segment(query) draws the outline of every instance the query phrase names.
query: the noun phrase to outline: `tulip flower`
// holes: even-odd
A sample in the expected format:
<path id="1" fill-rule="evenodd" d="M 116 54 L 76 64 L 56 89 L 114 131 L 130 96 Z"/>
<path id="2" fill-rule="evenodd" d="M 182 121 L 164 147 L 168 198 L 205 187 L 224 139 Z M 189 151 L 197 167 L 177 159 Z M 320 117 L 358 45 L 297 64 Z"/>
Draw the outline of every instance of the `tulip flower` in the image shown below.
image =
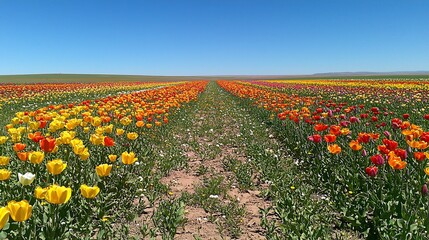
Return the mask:
<path id="1" fill-rule="evenodd" d="M 13 149 L 16 153 L 17 152 L 24 150 L 26 146 L 26 144 L 20 143 L 16 143 L 17 144 L 14 144 Z"/>
<path id="2" fill-rule="evenodd" d="M 50 188 L 42 188 L 40 186 L 36 187 L 36 188 L 34 192 L 35 197 L 40 200 L 45 199 L 45 198 L 47 191 Z"/>
<path id="3" fill-rule="evenodd" d="M 83 152 L 80 153 L 79 156 L 81 160 L 87 160 L 89 158 L 90 154 L 88 150 L 88 148 L 84 148 Z"/>
<path id="4" fill-rule="evenodd" d="M 34 164 L 39 164 L 43 161 L 44 157 L 45 156 L 43 152 L 31 152 L 28 157 L 30 162 Z"/>
<path id="5" fill-rule="evenodd" d="M 49 187 L 46 193 L 45 198 L 46 201 L 52 204 L 63 204 L 69 201 L 69 200 L 71 196 L 72 190 L 73 189 L 69 188 L 63 186 L 53 185 Z"/>
<path id="6" fill-rule="evenodd" d="M 27 161 L 30 153 L 28 152 L 18 152 L 17 155 L 19 160 L 23 161 Z"/>
<path id="7" fill-rule="evenodd" d="M 324 140 L 328 143 L 332 143 L 336 141 L 336 135 L 332 134 L 328 134 L 324 136 Z"/>
<path id="8" fill-rule="evenodd" d="M 114 146 L 115 144 L 114 139 L 111 138 L 107 136 L 104 137 L 103 145 L 109 147 Z"/>
<path id="9" fill-rule="evenodd" d="M 39 143 L 40 147 L 43 151 L 47 153 L 52 152 L 55 148 L 56 144 L 56 140 L 53 138 L 46 138 L 39 141 Z"/>
<path id="10" fill-rule="evenodd" d="M 120 123 L 125 126 L 129 125 L 132 121 L 128 118 L 127 117 L 123 117 L 125 118 L 120 119 Z"/>
<path id="11" fill-rule="evenodd" d="M 87 184 L 83 184 L 82 186 L 81 184 L 80 191 L 82 196 L 89 199 L 92 199 L 96 197 L 100 191 L 99 187 L 95 186 L 91 187 L 86 185 Z"/>
<path id="12" fill-rule="evenodd" d="M 426 159 L 426 155 L 422 152 L 414 152 L 413 154 L 415 159 L 420 162 Z"/>
<path id="13" fill-rule="evenodd" d="M 341 151 L 341 147 L 336 144 L 331 144 L 333 145 L 328 145 L 328 151 L 332 154 L 339 154 Z"/>
<path id="14" fill-rule="evenodd" d="M 120 135 L 124 134 L 125 130 L 123 129 L 116 129 L 116 135 L 120 136 Z"/>
<path id="15" fill-rule="evenodd" d="M 366 171 L 367 175 L 371 177 L 375 177 L 377 175 L 378 169 L 376 166 L 370 166 L 372 167 L 367 167 L 365 171 Z"/>
<path id="16" fill-rule="evenodd" d="M 49 161 L 46 165 L 47 168 L 50 173 L 54 175 L 58 175 L 63 172 L 63 170 L 67 167 L 67 163 L 65 163 L 60 159 L 54 159 L 56 160 Z"/>
<path id="17" fill-rule="evenodd" d="M 0 145 L 4 144 L 8 139 L 8 137 L 4 136 L 0 136 Z"/>
<path id="18" fill-rule="evenodd" d="M 99 117 L 94 117 L 93 119 L 92 117 L 91 124 L 95 127 L 100 126 L 102 122 L 102 119 Z"/>
<path id="19" fill-rule="evenodd" d="M 25 173 L 24 175 L 20 173 L 18 173 L 18 178 L 20 183 L 25 186 L 28 185 L 29 185 L 33 182 L 35 178 L 35 174 L 33 174 L 29 172 Z"/>
<path id="20" fill-rule="evenodd" d="M 122 163 L 125 164 L 129 165 L 132 164 L 138 160 L 139 159 L 135 157 L 135 153 L 133 152 L 127 153 L 129 152 L 123 152 L 121 156 L 122 160 Z"/>
<path id="21" fill-rule="evenodd" d="M 367 133 L 360 133 L 359 132 L 357 141 L 360 143 L 368 143 L 371 139 L 371 135 Z"/>
<path id="22" fill-rule="evenodd" d="M 20 222 L 26 221 L 27 220 L 31 217 L 32 211 L 32 207 L 27 200 L 23 200 L 18 202 L 14 201 L 9 201 L 7 207 L 10 213 L 10 217 L 11 217 L 13 221 Z"/>
<path id="23" fill-rule="evenodd" d="M 379 166 L 384 164 L 384 159 L 382 155 L 378 154 L 378 155 L 371 156 L 370 159 L 372 163 Z"/>
<path id="24" fill-rule="evenodd" d="M 396 156 L 394 152 L 390 152 L 392 153 L 389 153 L 389 157 L 388 162 L 391 167 L 396 170 L 401 170 L 405 168 L 407 164 L 407 162 L 403 161 L 402 160 L 399 156 Z"/>
<path id="25" fill-rule="evenodd" d="M 60 142 L 63 144 L 70 144 L 71 140 L 75 138 L 76 132 L 72 131 L 64 131 L 60 133 Z"/>
<path id="26" fill-rule="evenodd" d="M 312 142 L 316 143 L 320 143 L 322 139 L 320 135 L 318 134 L 314 134 L 316 135 L 309 136 L 307 139 Z"/>
<path id="27" fill-rule="evenodd" d="M 102 164 L 96 167 L 96 172 L 99 177 L 104 177 L 109 176 L 110 173 L 112 168 L 112 165 L 106 164 Z"/>
<path id="28" fill-rule="evenodd" d="M 0 156 L 0 166 L 4 166 L 9 164 L 10 158 L 11 157 L 4 156 Z"/>
<path id="29" fill-rule="evenodd" d="M 407 157 L 407 151 L 403 149 L 395 149 L 394 151 L 395 155 L 399 156 L 401 159 L 401 160 L 405 160 Z"/>
<path id="30" fill-rule="evenodd" d="M 10 171 L 6 169 L 0 169 L 0 181 L 4 181 L 9 179 L 11 174 L 11 171 Z"/>
<path id="31" fill-rule="evenodd" d="M 104 136 L 96 134 L 92 134 L 90 137 L 90 142 L 95 145 L 102 145 L 104 140 Z"/>
<path id="32" fill-rule="evenodd" d="M 9 209 L 6 207 L 1 207 L 0 210 L 0 230 L 5 226 L 9 219 L 10 213 Z"/>
<path id="33" fill-rule="evenodd" d="M 110 154 L 109 156 L 108 154 L 108 157 L 110 161 L 111 162 L 115 162 L 117 158 L 117 155 Z"/>
<path id="34" fill-rule="evenodd" d="M 145 126 L 145 125 L 144 121 L 137 121 L 136 123 L 136 127 L 140 128 Z"/>
<path id="35" fill-rule="evenodd" d="M 127 133 L 127 137 L 129 140 L 133 140 L 137 139 L 138 135 L 136 132 L 129 132 L 131 133 Z"/>
<path id="36" fill-rule="evenodd" d="M 349 144 L 350 148 L 355 151 L 357 151 L 361 149 L 362 149 L 362 145 L 361 144 L 360 145 L 358 141 L 354 140 L 352 140 Z"/>
<path id="37" fill-rule="evenodd" d="M 44 139 L 44 135 L 43 137 L 41 132 L 36 132 L 34 133 L 30 133 L 28 134 L 28 138 L 32 140 L 32 141 L 36 143 L 40 142 L 40 140 Z"/>

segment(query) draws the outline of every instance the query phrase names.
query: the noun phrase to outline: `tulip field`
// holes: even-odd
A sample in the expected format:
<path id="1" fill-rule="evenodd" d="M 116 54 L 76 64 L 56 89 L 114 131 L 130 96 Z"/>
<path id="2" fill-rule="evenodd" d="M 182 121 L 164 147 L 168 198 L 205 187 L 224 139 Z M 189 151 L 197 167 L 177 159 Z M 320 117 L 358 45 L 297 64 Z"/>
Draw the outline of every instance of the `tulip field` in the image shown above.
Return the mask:
<path id="1" fill-rule="evenodd" d="M 378 79 L 218 81 L 12 84 L 0 84 L 0 106 L 3 113 L 0 118 L 0 239 L 429 239 L 429 106 L 429 79 Z"/>

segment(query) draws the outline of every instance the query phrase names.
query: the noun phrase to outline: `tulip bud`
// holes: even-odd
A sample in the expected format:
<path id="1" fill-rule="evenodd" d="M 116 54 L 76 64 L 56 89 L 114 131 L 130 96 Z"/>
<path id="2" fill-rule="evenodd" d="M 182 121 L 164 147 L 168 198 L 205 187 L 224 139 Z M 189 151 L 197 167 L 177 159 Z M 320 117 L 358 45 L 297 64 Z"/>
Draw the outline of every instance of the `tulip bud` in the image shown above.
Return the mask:
<path id="1" fill-rule="evenodd" d="M 385 134 L 386 138 L 389 138 L 390 140 L 391 135 L 389 131 L 384 131 L 384 136 Z"/>
<path id="2" fill-rule="evenodd" d="M 428 195 L 428 188 L 426 184 L 425 183 L 422 187 L 422 195 L 424 196 Z"/>
<path id="3" fill-rule="evenodd" d="M 366 157 L 367 155 L 367 153 L 365 149 L 363 149 L 362 154 L 363 157 Z"/>

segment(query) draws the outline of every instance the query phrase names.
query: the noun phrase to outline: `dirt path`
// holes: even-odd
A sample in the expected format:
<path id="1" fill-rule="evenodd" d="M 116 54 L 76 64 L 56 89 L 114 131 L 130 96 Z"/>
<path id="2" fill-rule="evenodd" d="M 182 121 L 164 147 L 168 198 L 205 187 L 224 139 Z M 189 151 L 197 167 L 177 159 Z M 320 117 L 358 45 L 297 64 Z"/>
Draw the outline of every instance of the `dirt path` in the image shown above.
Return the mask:
<path id="1" fill-rule="evenodd" d="M 260 226 L 261 216 L 259 209 L 270 207 L 270 202 L 264 199 L 260 193 L 268 186 L 259 181 L 257 172 L 252 169 L 249 158 L 246 154 L 246 145 L 255 141 L 277 144 L 270 136 L 265 126 L 249 115 L 246 109 L 240 108 L 237 99 L 222 90 L 214 83 L 210 83 L 206 91 L 199 100 L 192 118 L 191 128 L 177 134 L 178 139 L 182 142 L 182 149 L 188 159 L 188 168 L 174 171 L 160 181 L 169 186 L 171 195 L 180 196 L 185 192 L 194 196 L 200 194 L 210 179 L 222 177 L 221 187 L 225 191 L 220 194 L 210 194 L 209 199 L 217 199 L 218 209 L 232 207 L 232 212 L 237 211 L 239 216 L 228 217 L 220 211 L 213 210 L 205 204 L 205 199 L 187 204 L 185 213 L 187 221 L 183 228 L 178 230 L 175 239 L 191 239 L 200 237 L 202 239 L 228 239 L 232 238 L 247 239 L 265 239 L 263 230 Z M 252 138 L 253 132 L 263 133 L 264 137 L 259 135 Z"/>

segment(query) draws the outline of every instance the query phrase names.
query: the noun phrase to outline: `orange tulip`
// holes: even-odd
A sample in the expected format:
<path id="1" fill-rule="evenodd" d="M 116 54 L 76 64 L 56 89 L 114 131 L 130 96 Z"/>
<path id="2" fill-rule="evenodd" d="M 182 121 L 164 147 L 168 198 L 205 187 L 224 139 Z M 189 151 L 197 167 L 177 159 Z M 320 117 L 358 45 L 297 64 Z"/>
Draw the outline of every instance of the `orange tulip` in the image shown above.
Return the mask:
<path id="1" fill-rule="evenodd" d="M 17 152 L 24 150 L 26 146 L 26 144 L 20 143 L 16 143 L 17 144 L 14 144 L 13 149 L 16 153 Z"/>
<path id="2" fill-rule="evenodd" d="M 328 134 L 324 136 L 324 140 L 328 143 L 332 143 L 336 141 L 336 135 L 332 134 Z"/>
<path id="3" fill-rule="evenodd" d="M 388 162 L 391 167 L 396 170 L 401 170 L 405 168 L 408 162 L 402 161 L 400 157 L 395 155 L 394 152 L 390 152 L 389 154 L 389 158 Z"/>
<path id="4" fill-rule="evenodd" d="M 317 131 L 323 131 L 327 129 L 328 129 L 328 125 L 326 125 L 322 123 L 318 124 L 317 123 L 314 127 L 314 130 Z"/>
<path id="5" fill-rule="evenodd" d="M 19 160 L 23 161 L 27 161 L 29 156 L 29 152 L 18 152 L 17 155 L 19 159 Z"/>
<path id="6" fill-rule="evenodd" d="M 138 121 L 136 122 L 136 126 L 140 128 L 145 126 L 145 123 L 144 122 L 140 120 L 141 121 Z"/>
<path id="7" fill-rule="evenodd" d="M 356 140 L 352 140 L 349 144 L 350 148 L 355 151 L 357 151 L 361 149 L 362 149 L 362 145 L 357 141 Z"/>
<path id="8" fill-rule="evenodd" d="M 336 144 L 331 144 L 333 145 L 328 145 L 328 147 L 327 147 L 330 153 L 333 154 L 339 154 L 341 151 L 341 147 Z"/>

